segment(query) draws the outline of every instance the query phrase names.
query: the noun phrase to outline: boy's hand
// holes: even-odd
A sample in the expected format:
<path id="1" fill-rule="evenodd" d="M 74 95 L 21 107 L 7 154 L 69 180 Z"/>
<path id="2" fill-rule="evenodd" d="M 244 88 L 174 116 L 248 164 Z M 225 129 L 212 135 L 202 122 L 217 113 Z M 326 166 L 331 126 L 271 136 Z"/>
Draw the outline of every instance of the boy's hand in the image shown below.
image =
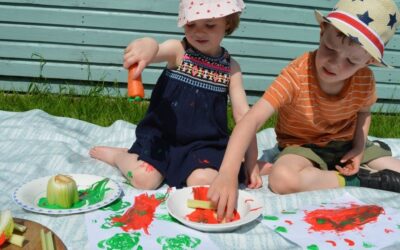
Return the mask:
<path id="1" fill-rule="evenodd" d="M 212 183 L 209 188 L 207 197 L 217 208 L 217 220 L 221 221 L 225 218 L 226 222 L 230 222 L 232 218 L 234 209 L 236 208 L 237 199 L 238 195 L 238 185 L 237 176 L 233 176 L 232 178 L 227 175 L 223 176 L 219 173 Z"/>
<path id="2" fill-rule="evenodd" d="M 360 164 L 363 156 L 363 151 L 354 148 L 348 152 L 345 156 L 343 156 L 340 162 L 343 164 L 343 167 L 336 165 L 336 169 L 338 170 L 340 174 L 347 176 L 350 176 L 355 174 L 358 173 Z"/>
<path id="3" fill-rule="evenodd" d="M 245 166 L 246 168 L 246 183 L 248 188 L 252 189 L 256 189 L 261 187 L 263 183 L 262 184 L 262 179 L 260 173 L 259 167 L 257 163 L 251 165 Z"/>
<path id="4" fill-rule="evenodd" d="M 139 76 L 147 65 L 150 64 L 153 59 L 157 54 L 158 50 L 158 43 L 154 39 L 150 38 L 142 38 L 133 41 L 129 44 L 125 50 L 124 55 L 124 59 L 123 66 L 127 69 L 132 65 L 136 64 L 138 65 L 133 77 L 135 80 Z"/>

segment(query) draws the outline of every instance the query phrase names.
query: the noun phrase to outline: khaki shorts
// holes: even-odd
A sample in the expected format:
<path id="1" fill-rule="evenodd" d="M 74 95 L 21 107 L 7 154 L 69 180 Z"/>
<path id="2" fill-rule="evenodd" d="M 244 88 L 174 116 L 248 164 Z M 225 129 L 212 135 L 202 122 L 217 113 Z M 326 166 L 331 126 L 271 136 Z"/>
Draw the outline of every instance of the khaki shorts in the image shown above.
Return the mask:
<path id="1" fill-rule="evenodd" d="M 333 141 L 322 147 L 312 144 L 308 144 L 300 146 L 289 146 L 285 148 L 276 156 L 275 161 L 280 157 L 287 154 L 293 154 L 302 156 L 309 160 L 313 162 L 315 166 L 321 169 L 326 170 L 335 170 L 335 165 L 343 165 L 340 160 L 347 152 L 351 150 L 352 146 L 352 141 L 343 142 L 345 141 Z M 392 154 L 390 149 L 387 144 L 380 141 L 367 141 L 366 146 L 361 164 L 365 164 L 375 159 L 386 156 L 391 156 Z"/>

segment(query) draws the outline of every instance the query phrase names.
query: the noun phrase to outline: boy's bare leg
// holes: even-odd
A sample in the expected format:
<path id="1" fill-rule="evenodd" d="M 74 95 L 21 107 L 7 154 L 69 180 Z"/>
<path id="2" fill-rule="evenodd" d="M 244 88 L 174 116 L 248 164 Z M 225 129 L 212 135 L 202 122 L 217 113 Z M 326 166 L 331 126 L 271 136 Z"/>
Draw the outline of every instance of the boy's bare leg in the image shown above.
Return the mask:
<path id="1" fill-rule="evenodd" d="M 395 158 L 390 156 L 385 156 L 387 157 L 382 157 L 371 161 L 366 165 L 372 169 L 377 170 L 379 171 L 385 169 L 389 169 L 400 173 L 400 159 Z"/>
<path id="2" fill-rule="evenodd" d="M 218 175 L 218 171 L 214 170 L 216 169 L 208 168 L 200 168 L 195 170 L 189 175 L 189 176 L 186 181 L 187 186 L 206 185 L 210 185 L 216 177 Z"/>
<path id="3" fill-rule="evenodd" d="M 288 154 L 279 158 L 275 163 L 269 176 L 269 185 L 272 191 L 281 194 L 286 194 L 298 192 L 315 190 L 340 187 L 336 171 L 329 171 L 321 170 L 313 166 L 312 162 L 305 158 L 304 157 L 292 154 Z"/>
<path id="4" fill-rule="evenodd" d="M 271 173 L 273 164 L 269 162 L 263 161 L 258 160 L 257 162 L 258 168 L 259 166 L 260 174 L 261 176 L 265 175 L 269 175 Z"/>
<path id="5" fill-rule="evenodd" d="M 114 167 L 117 167 L 128 180 L 135 188 L 142 189 L 155 189 L 160 186 L 163 180 L 162 175 L 151 165 L 145 162 L 138 159 L 138 155 L 129 153 L 127 148 L 108 147 L 104 146 L 93 147 L 89 152 L 91 157 L 102 161 Z"/>

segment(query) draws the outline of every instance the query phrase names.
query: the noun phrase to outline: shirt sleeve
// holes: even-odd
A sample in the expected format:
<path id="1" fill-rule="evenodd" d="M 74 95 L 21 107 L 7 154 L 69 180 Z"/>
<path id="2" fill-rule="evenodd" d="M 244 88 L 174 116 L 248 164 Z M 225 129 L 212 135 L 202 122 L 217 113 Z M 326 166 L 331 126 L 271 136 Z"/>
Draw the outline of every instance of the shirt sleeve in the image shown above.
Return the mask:
<path id="1" fill-rule="evenodd" d="M 298 73 L 293 64 L 290 64 L 286 67 L 285 67 L 264 93 L 263 98 L 271 104 L 274 108 L 276 110 L 283 106 L 291 103 L 292 102 L 296 92 L 299 88 L 298 86 L 299 80 Z"/>

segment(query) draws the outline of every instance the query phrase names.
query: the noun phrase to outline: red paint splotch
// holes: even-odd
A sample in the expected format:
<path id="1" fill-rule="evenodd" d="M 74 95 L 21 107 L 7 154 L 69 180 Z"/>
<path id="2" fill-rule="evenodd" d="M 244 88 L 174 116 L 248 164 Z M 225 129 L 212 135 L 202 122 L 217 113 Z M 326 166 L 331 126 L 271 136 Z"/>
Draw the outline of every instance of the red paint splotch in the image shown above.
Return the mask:
<path id="1" fill-rule="evenodd" d="M 6 240 L 6 236 L 4 232 L 0 235 L 0 246 L 4 244 Z"/>
<path id="2" fill-rule="evenodd" d="M 121 223 L 121 228 L 126 232 L 130 230 L 136 230 L 143 229 L 146 234 L 149 234 L 148 229 L 154 218 L 154 214 L 156 209 L 166 198 L 157 199 L 154 194 L 150 196 L 146 193 L 140 195 L 135 197 L 134 205 L 130 208 L 120 217 L 114 217 L 112 220 L 113 223 Z"/>
<path id="3" fill-rule="evenodd" d="M 362 230 L 364 225 L 371 222 L 375 222 L 380 214 L 384 213 L 384 208 L 374 205 L 362 205 L 352 204 L 349 208 L 327 209 L 318 209 L 310 212 L 306 212 L 305 221 L 311 225 L 310 230 L 319 231 L 333 231 L 342 232 L 352 230 Z"/>
<path id="4" fill-rule="evenodd" d="M 335 241 L 330 240 L 326 240 L 327 243 L 330 243 L 333 247 L 337 247 L 335 246 L 337 245 Z"/>
<path id="5" fill-rule="evenodd" d="M 346 239 L 343 240 L 350 246 L 354 246 L 355 244 L 355 242 L 351 240 L 346 238 Z"/>
<path id="6" fill-rule="evenodd" d="M 208 209 L 196 208 L 193 212 L 187 215 L 186 216 L 187 219 L 194 222 L 201 223 L 212 224 L 216 224 L 221 223 L 217 220 L 216 211 L 212 209 Z M 192 188 L 193 192 L 193 196 L 195 200 L 201 200 L 208 201 L 207 197 L 208 187 L 194 187 Z M 240 219 L 240 215 L 239 214 L 235 209 L 233 213 L 233 217 L 230 221 L 235 221 Z"/>

